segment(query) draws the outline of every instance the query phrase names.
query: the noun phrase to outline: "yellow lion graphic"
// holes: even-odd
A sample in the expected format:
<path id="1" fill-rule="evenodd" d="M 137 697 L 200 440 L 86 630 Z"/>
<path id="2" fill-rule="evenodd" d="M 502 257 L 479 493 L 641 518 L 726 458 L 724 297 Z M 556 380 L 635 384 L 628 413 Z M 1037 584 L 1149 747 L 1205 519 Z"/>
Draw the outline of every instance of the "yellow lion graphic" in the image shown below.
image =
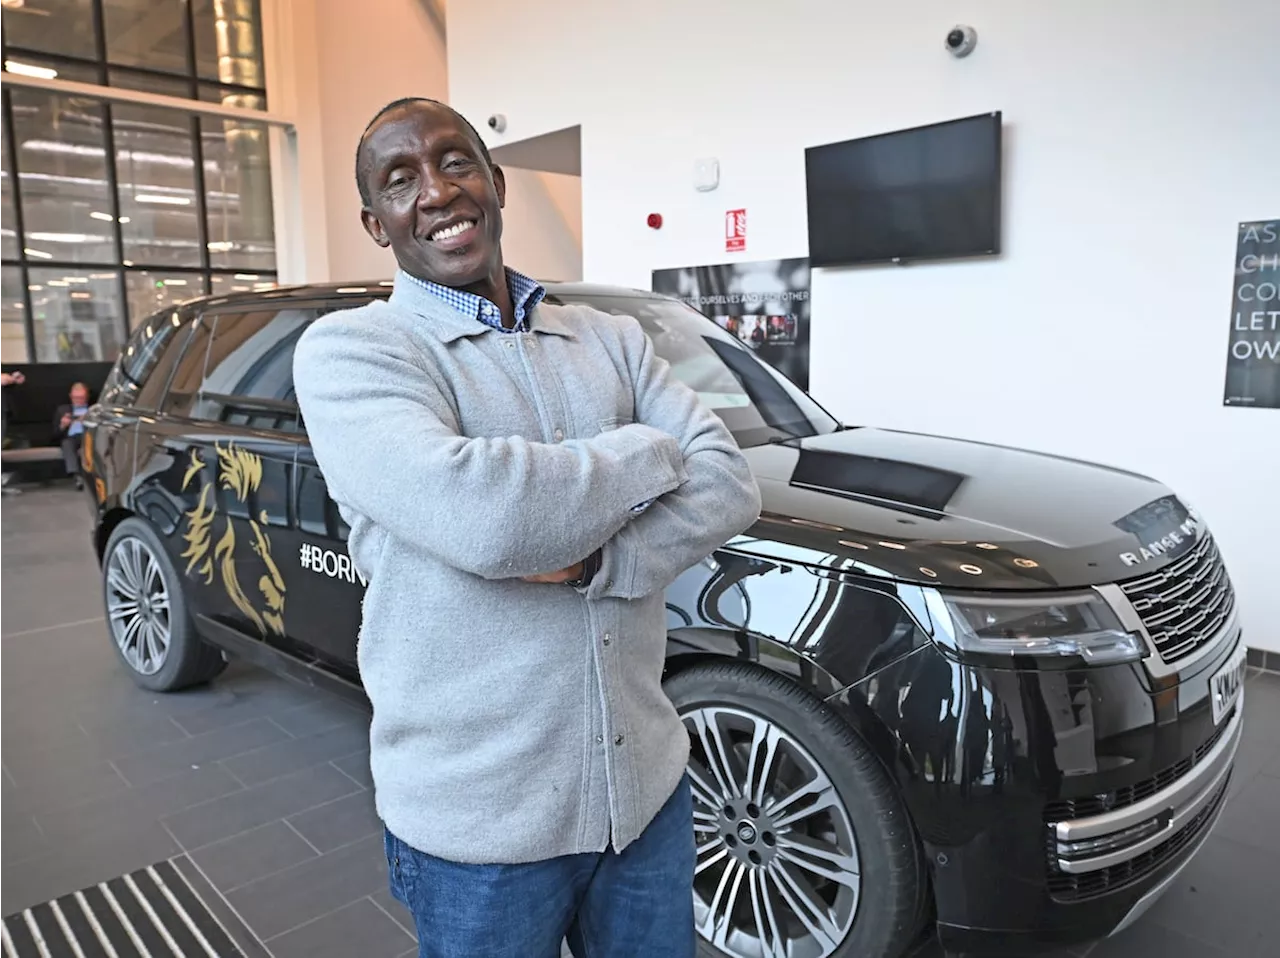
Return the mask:
<path id="1" fill-rule="evenodd" d="M 236 565 L 237 530 L 228 516 L 222 519 L 223 530 L 215 545 L 213 539 L 213 527 L 217 518 L 217 506 L 213 503 L 215 483 L 205 482 L 195 508 L 185 513 L 188 523 L 182 539 L 188 544 L 181 557 L 187 559 L 186 574 L 202 576 L 206 584 L 211 584 L 216 570 L 231 601 L 253 623 L 264 638 L 271 634 L 284 636 L 284 611 L 286 587 L 279 569 L 272 557 L 270 540 L 261 527 L 266 524 L 265 512 L 259 517 L 262 521 L 250 518 L 250 549 L 263 560 L 267 572 L 256 583 L 259 595 L 256 604 L 246 593 L 239 580 Z M 263 472 L 261 457 L 230 444 L 226 447 L 215 446 L 218 458 L 216 483 L 247 506 L 249 496 L 258 490 Z M 183 480 L 183 492 L 207 465 L 193 449 Z"/>

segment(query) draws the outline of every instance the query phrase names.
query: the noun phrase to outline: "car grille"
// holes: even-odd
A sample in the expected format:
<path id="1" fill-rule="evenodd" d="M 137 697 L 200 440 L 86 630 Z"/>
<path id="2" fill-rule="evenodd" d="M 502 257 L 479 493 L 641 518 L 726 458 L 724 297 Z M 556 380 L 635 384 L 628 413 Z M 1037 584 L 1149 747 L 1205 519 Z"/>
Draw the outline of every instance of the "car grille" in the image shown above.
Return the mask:
<path id="1" fill-rule="evenodd" d="M 1049 824 L 1083 818 L 1118 810 L 1140 802 L 1182 778 L 1203 761 L 1205 757 L 1219 742 L 1230 726 L 1235 713 L 1233 708 L 1210 738 L 1200 745 L 1192 755 L 1148 778 L 1136 783 L 1106 792 L 1074 799 L 1051 802 L 1046 805 L 1044 811 L 1044 821 Z"/>
<path id="2" fill-rule="evenodd" d="M 1057 901 L 1067 903 L 1080 902 L 1118 891 L 1147 877 L 1165 865 L 1194 842 L 1212 822 L 1227 793 L 1230 783 L 1229 774 L 1212 801 L 1208 804 L 1177 833 L 1162 843 L 1134 858 L 1108 868 L 1081 874 L 1060 873 L 1051 863 L 1048 884 L 1051 897 Z"/>
<path id="3" fill-rule="evenodd" d="M 1171 663 L 1191 653 L 1215 636 L 1228 621 L 1235 607 L 1235 596 L 1219 551 L 1211 535 L 1206 532 L 1201 541 L 1190 553 L 1158 572 L 1119 584 L 1141 619 L 1162 659 Z"/>

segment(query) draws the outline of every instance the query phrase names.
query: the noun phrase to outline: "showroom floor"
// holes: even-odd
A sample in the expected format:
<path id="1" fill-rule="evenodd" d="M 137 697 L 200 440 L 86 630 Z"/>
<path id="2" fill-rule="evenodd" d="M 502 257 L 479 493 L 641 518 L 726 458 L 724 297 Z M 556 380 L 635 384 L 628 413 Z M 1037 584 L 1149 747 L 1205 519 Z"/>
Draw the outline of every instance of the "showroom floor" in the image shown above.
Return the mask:
<path id="1" fill-rule="evenodd" d="M 15 938 L 76 912 L 76 902 L 125 914 L 149 897 L 159 911 L 185 901 L 191 929 L 219 927 L 246 957 L 389 958 L 417 953 L 407 917 L 387 893 L 380 833 L 369 790 L 365 713 L 331 697 L 235 664 L 210 688 L 169 697 L 142 692 L 117 664 L 101 623 L 98 572 L 88 544 L 89 517 L 80 493 L 61 487 L 32 489 L 3 502 L 2 722 L 3 912 Z M 1271 885 L 1280 842 L 1274 811 L 1280 807 L 1280 676 L 1253 673 L 1247 688 L 1247 721 L 1232 800 L 1213 836 L 1170 893 L 1137 925 L 1120 937 L 1076 953 L 1094 958 L 1258 958 L 1280 952 Z M 139 911 L 131 924 L 145 944 L 149 927 Z M 940 955 L 935 945 L 925 945 L 920 956 Z"/>

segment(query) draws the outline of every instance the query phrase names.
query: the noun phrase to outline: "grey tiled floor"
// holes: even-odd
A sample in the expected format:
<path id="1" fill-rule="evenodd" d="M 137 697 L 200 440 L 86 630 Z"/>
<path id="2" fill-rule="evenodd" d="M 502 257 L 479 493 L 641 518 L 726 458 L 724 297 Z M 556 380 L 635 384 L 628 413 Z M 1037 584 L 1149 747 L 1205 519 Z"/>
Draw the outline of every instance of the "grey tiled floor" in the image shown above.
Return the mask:
<path id="1" fill-rule="evenodd" d="M 277 958 L 389 958 L 417 954 L 409 920 L 387 892 L 380 828 L 369 789 L 366 713 L 342 701 L 235 663 L 210 687 L 172 696 L 149 694 L 133 685 L 119 666 L 101 621 L 98 571 L 88 542 L 89 516 L 81 495 L 68 488 L 43 488 L 4 500 L 0 659 L 0 720 L 3 762 L 0 905 L 6 914 L 166 859 L 188 860 Z"/>
<path id="2" fill-rule="evenodd" d="M 100 618 L 98 572 L 88 544 L 89 516 L 79 493 L 51 487 L 4 500 L 0 664 L 3 775 L 0 896 L 5 914 L 172 857 L 210 884 L 277 958 L 388 958 L 416 954 L 408 918 L 387 893 L 379 825 L 373 811 L 367 760 L 367 715 L 343 702 L 235 663 L 209 688 L 173 696 L 150 695 L 132 684 L 116 661 Z M 1273 866 L 1280 849 L 1280 676 L 1253 674 L 1247 686 L 1246 728 L 1230 804 L 1211 839 L 1167 896 L 1139 924 L 1115 939 L 1071 953 L 1096 958 L 1256 958 L 1280 953 L 1274 915 Z M 920 958 L 940 957 L 937 945 L 925 945 Z"/>

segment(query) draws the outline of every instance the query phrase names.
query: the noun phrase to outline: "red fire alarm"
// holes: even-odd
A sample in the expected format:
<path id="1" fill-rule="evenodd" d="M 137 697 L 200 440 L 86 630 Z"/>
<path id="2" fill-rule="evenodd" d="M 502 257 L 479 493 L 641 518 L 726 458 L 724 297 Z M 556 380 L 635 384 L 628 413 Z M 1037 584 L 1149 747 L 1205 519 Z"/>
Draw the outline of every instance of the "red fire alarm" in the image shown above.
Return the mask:
<path id="1" fill-rule="evenodd" d="M 647 218 L 647 225 L 651 228 L 656 230 L 661 228 L 663 224 L 663 218 L 661 214 L 657 213 L 650 213 Z"/>

